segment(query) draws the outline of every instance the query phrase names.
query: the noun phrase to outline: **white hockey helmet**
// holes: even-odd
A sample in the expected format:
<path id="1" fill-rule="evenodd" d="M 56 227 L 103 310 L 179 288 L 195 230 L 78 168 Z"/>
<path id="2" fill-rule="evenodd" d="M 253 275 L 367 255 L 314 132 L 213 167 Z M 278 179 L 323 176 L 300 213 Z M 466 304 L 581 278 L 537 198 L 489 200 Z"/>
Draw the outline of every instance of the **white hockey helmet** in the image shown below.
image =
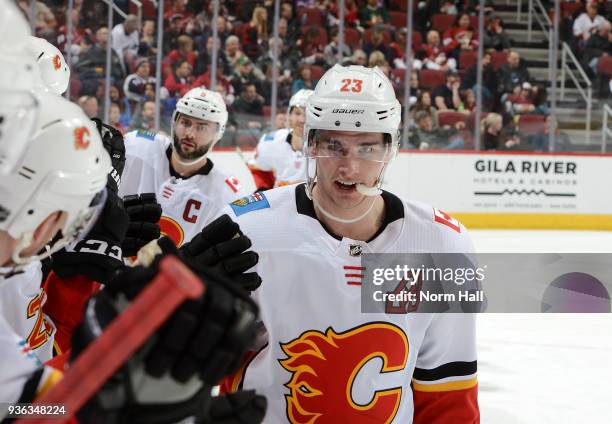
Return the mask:
<path id="1" fill-rule="evenodd" d="M 213 142 L 216 142 L 221 139 L 224 133 L 228 118 L 228 111 L 224 99 L 219 93 L 202 87 L 198 88 L 193 88 L 178 100 L 172 119 L 173 128 L 180 113 L 181 114 L 197 119 L 214 122 L 218 124 L 217 130 Z"/>
<path id="2" fill-rule="evenodd" d="M 30 36 L 30 27 L 23 15 L 16 6 L 14 1 L 6 0 L 0 0 L 0 9 L 3 13 L 0 13 L 0 51 L 3 54 L 9 51 L 17 51 L 22 47 L 22 43 Z"/>
<path id="3" fill-rule="evenodd" d="M 47 41 L 41 38 L 30 36 L 27 44 L 27 48 L 31 53 L 38 64 L 40 79 L 40 83 L 38 89 L 44 90 L 48 89 L 57 94 L 61 95 L 67 90 L 70 79 L 70 70 L 63 55 L 58 48 Z"/>
<path id="4" fill-rule="evenodd" d="M 40 93 L 40 116 L 33 137 L 29 143 L 21 165 L 14 174 L 0 178 L 0 229 L 6 231 L 14 238 L 20 241 L 13 255 L 13 261 L 20 265 L 46 257 L 68 244 L 89 228 L 103 205 L 107 175 L 111 167 L 110 158 L 104 147 L 96 127 L 78 106 L 53 93 Z M 54 211 L 65 211 L 68 217 L 62 230 L 62 238 L 43 254 L 26 258 L 19 257 L 22 250 L 31 244 L 34 230 Z"/>
<path id="5" fill-rule="evenodd" d="M 0 104 L 0 175 L 6 175 L 12 172 L 18 167 L 32 135 L 38 118 L 39 106 L 38 100 L 32 91 L 38 79 L 36 63 L 29 55 L 19 54 L 0 53 Z"/>
<path id="6" fill-rule="evenodd" d="M 308 98 L 315 92 L 309 89 L 301 89 L 293 95 L 290 99 L 289 104 L 289 112 L 294 107 L 299 107 L 305 110 Z"/>
<path id="7" fill-rule="evenodd" d="M 316 163 L 311 153 L 314 132 L 320 129 L 342 131 L 380 133 L 387 134 L 391 145 L 375 187 L 357 186 L 359 191 L 367 195 L 375 195 L 380 193 L 386 165 L 396 154 L 399 146 L 399 131 L 401 120 L 401 106 L 396 97 L 392 84 L 385 74 L 377 67 L 371 68 L 355 65 L 346 67 L 336 64 L 323 75 L 307 102 L 305 127 L 304 131 L 308 178 L 307 191 L 310 195 L 316 176 Z"/>

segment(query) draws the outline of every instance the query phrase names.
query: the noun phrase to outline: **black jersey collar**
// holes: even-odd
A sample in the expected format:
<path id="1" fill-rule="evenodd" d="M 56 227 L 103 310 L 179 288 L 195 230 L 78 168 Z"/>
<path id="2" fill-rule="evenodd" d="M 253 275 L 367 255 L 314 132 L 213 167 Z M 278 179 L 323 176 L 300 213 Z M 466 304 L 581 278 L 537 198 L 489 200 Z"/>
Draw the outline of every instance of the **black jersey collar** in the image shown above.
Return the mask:
<path id="1" fill-rule="evenodd" d="M 171 176 L 176 178 L 185 179 L 190 177 L 185 177 L 181 175 L 173 168 L 171 160 L 172 150 L 172 146 L 169 146 L 166 151 L 166 155 L 168 159 L 169 165 L 169 171 Z M 214 165 L 210 158 L 208 158 L 205 163 L 196 173 L 192 175 L 208 175 L 212 170 Z"/>
<path id="2" fill-rule="evenodd" d="M 391 193 L 383 190 L 382 196 L 385 206 L 385 214 L 382 225 L 379 229 L 366 243 L 370 242 L 377 238 L 385 229 L 388 225 L 397 220 L 404 218 L 404 206 L 402 201 L 398 197 Z M 296 200 L 296 207 L 299 214 L 305 215 L 317 220 L 329 235 L 338 240 L 342 240 L 341 236 L 335 234 L 328 228 L 317 218 L 312 200 L 306 195 L 306 191 L 305 184 L 303 183 L 296 186 L 295 192 Z"/>

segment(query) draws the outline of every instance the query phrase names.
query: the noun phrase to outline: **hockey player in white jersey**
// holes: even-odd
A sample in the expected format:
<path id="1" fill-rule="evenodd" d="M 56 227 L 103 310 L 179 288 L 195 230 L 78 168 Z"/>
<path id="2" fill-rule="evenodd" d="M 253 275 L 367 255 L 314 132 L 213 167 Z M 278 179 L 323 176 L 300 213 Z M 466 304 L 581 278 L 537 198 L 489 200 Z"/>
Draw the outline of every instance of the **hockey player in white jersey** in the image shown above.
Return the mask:
<path id="1" fill-rule="evenodd" d="M 142 131 L 134 131 L 125 135 L 126 161 L 120 192 L 122 196 L 146 192 L 154 192 L 162 207 L 163 215 L 160 224 L 162 232 L 172 238 L 179 246 L 194 237 L 222 207 L 246 194 L 237 178 L 223 171 L 210 160 L 208 154 L 224 133 L 228 115 L 226 106 L 222 98 L 218 93 L 202 88 L 194 88 L 184 95 L 178 102 L 172 118 L 172 132 L 170 138 L 165 135 Z"/>
<path id="2" fill-rule="evenodd" d="M 362 253 L 473 252 L 473 247 L 464 227 L 450 216 L 432 207 L 398 197 L 381 189 L 386 167 L 397 152 L 401 109 L 389 80 L 378 68 L 370 69 L 358 66 L 343 67 L 336 65 L 321 78 L 307 105 L 305 135 L 308 178 L 306 183 L 260 192 L 235 202 L 229 208 L 245 234 L 249 236 L 260 258 L 257 270 L 264 281 L 253 295 L 259 305 L 266 337 L 228 387 L 256 388 L 268 398 L 267 423 L 478 423 L 475 322 L 474 314 L 442 314 L 408 313 L 404 308 L 398 313 L 361 313 L 361 287 L 364 270 L 360 258 Z"/>
<path id="3" fill-rule="evenodd" d="M 258 190 L 266 190 L 271 188 L 306 181 L 305 159 L 302 150 L 302 143 L 305 118 L 306 103 L 314 90 L 302 89 L 290 98 L 288 114 L 288 128 L 283 128 L 262 136 L 257 146 L 254 157 L 249 162 L 248 166 L 253 176 Z"/>

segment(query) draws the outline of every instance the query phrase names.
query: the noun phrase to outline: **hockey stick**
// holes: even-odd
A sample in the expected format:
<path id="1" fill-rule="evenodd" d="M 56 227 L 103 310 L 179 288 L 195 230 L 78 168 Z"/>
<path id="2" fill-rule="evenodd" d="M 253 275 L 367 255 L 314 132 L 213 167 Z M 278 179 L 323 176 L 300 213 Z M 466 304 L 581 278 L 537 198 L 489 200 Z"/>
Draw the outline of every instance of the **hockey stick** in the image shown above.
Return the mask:
<path id="1" fill-rule="evenodd" d="M 65 407 L 66 414 L 59 421 L 57 416 L 46 416 L 30 420 L 20 419 L 17 423 L 52 423 L 65 422 L 72 417 L 118 368 L 124 364 L 129 358 L 151 335 L 154 331 L 162 325 L 176 308 L 188 298 L 197 298 L 204 293 L 205 287 L 195 275 L 175 257 L 169 256 L 161 261 L 158 275 L 153 280 L 124 311 L 111 322 L 97 339 L 88 345 L 66 372 L 62 380 L 45 395 L 35 401 L 33 406 L 40 405 L 59 405 Z"/>

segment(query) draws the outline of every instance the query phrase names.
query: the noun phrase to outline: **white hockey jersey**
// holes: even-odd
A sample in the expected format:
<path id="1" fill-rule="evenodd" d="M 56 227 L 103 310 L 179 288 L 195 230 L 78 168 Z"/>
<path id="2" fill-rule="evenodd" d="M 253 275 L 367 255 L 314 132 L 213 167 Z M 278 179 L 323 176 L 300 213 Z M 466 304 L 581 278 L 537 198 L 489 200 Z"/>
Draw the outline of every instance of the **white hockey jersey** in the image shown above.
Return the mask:
<path id="1" fill-rule="evenodd" d="M 51 319 L 43 313 L 43 306 L 46 300 L 44 291 L 41 287 L 42 279 L 41 262 L 34 262 L 26 267 L 23 271 L 5 279 L 0 285 L 0 313 L 15 333 L 27 341 L 31 350 L 42 363 L 53 357 L 53 346 L 56 329 Z"/>
<path id="2" fill-rule="evenodd" d="M 267 343 L 253 355 L 232 383 L 232 388 L 255 389 L 269 400 L 265 423 L 412 423 L 416 405 L 420 407 L 418 422 L 449 422 L 478 423 L 475 330 L 475 314 L 362 313 L 360 280 L 363 276 L 359 253 L 473 252 L 473 247 L 464 227 L 451 217 L 431 207 L 403 200 L 387 192 L 382 195 L 386 206 L 385 226 L 373 240 L 366 242 L 337 237 L 327 232 L 316 217 L 312 203 L 306 196 L 304 183 L 252 195 L 231 204 L 228 210 L 253 243 L 252 249 L 259 254 L 258 270 L 263 282 L 253 295 L 261 310 L 261 318 L 267 332 Z M 452 414 L 453 420 L 433 418 L 443 413 Z M 430 401 L 441 394 L 445 400 Z"/>
<path id="3" fill-rule="evenodd" d="M 280 129 L 270 134 L 266 134 L 261 137 L 256 149 L 255 155 L 249 162 L 249 167 L 253 170 L 257 170 L 267 172 L 273 172 L 275 180 L 274 185 L 276 187 L 302 182 L 306 180 L 306 174 L 305 159 L 302 151 L 298 151 L 294 150 L 291 144 L 291 133 L 289 129 Z"/>
<path id="4" fill-rule="evenodd" d="M 170 168 L 169 153 L 172 141 L 166 136 L 146 131 L 133 131 L 125 135 L 126 161 L 119 191 L 120 196 L 144 193 L 156 193 L 157 200 L 162 206 L 163 215 L 160 224 L 162 233 L 172 238 L 179 246 L 192 238 L 227 204 L 247 194 L 236 178 L 223 172 L 208 159 L 207 163 L 198 174 L 185 179 L 173 176 Z"/>

